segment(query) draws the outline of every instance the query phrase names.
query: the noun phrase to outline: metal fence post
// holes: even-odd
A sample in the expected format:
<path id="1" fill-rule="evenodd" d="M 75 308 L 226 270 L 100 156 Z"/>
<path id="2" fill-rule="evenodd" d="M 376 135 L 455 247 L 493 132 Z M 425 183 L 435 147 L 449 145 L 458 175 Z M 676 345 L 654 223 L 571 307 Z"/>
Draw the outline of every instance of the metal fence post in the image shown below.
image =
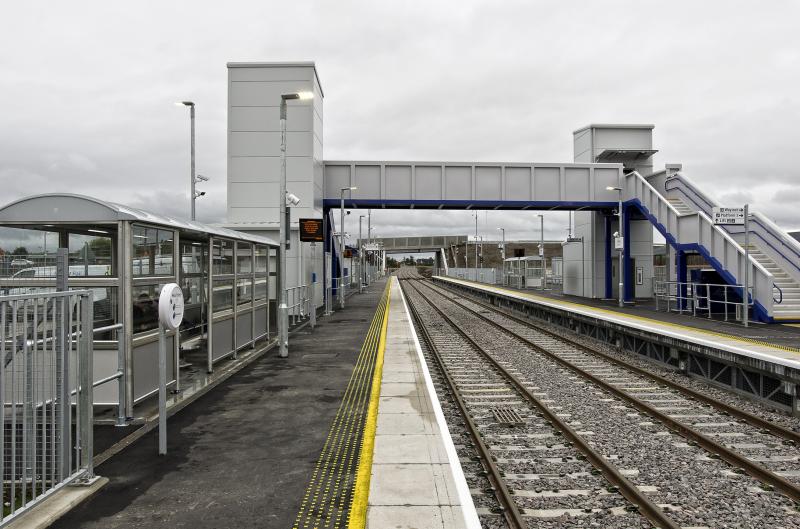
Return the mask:
<path id="1" fill-rule="evenodd" d="M 68 308 L 70 301 L 68 297 L 64 296 L 56 300 L 56 327 L 55 331 L 57 344 L 56 361 L 56 384 L 58 408 L 58 430 L 57 434 L 58 450 L 58 472 L 60 481 L 70 475 L 71 443 L 71 402 L 69 376 L 69 361 L 68 334 L 70 325 Z M 56 262 L 56 291 L 62 292 L 68 290 L 68 248 L 58 248 Z"/>
<path id="2" fill-rule="evenodd" d="M 81 296 L 81 321 L 80 326 L 81 332 L 79 340 L 78 356 L 79 380 L 80 385 L 79 396 L 80 414 L 78 418 L 80 431 L 80 466 L 86 469 L 85 479 L 90 480 L 94 478 L 93 467 L 93 385 L 94 381 L 93 372 L 93 292 L 89 291 L 87 295 Z"/>

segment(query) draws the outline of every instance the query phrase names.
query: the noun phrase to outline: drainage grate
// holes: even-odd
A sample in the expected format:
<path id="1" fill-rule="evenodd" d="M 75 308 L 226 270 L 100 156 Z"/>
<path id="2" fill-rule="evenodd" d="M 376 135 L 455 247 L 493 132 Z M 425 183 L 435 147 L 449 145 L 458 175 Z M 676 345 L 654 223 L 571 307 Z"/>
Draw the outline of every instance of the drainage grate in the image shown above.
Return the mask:
<path id="1" fill-rule="evenodd" d="M 502 408 L 492 408 L 491 411 L 493 414 L 497 423 L 504 425 L 515 426 L 525 424 L 523 419 L 514 409 L 504 407 Z"/>

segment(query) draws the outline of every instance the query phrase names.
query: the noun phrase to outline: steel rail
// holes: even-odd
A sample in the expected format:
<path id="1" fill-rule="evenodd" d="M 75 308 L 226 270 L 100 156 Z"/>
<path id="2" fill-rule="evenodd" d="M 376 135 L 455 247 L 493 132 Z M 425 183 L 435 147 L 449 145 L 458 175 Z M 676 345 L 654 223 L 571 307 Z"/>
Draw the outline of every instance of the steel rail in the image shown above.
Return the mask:
<path id="1" fill-rule="evenodd" d="M 504 516 L 510 526 L 516 529 L 526 529 L 527 525 L 513 499 L 512 495 L 507 486 L 501 472 L 494 461 L 490 451 L 484 442 L 481 434 L 473 420 L 465 403 L 441 356 L 440 352 L 417 310 L 410 296 L 407 296 L 408 304 L 413 316 L 419 323 L 419 328 L 424 339 L 428 345 L 453 397 L 481 458 L 481 462 L 488 473 L 488 477 L 494 488 L 495 495 L 502 507 Z"/>
<path id="2" fill-rule="evenodd" d="M 475 348 L 513 385 L 520 395 L 537 407 L 548 421 L 559 429 L 587 459 L 593 466 L 601 472 L 608 482 L 617 487 L 622 495 L 637 508 L 639 512 L 657 527 L 672 529 L 679 529 L 680 526 L 671 519 L 652 501 L 631 482 L 620 473 L 618 469 L 590 446 L 587 441 L 536 397 L 517 377 L 507 371 L 498 361 L 473 339 L 468 335 L 415 285 L 415 290 L 452 328 Z"/>
<path id="3" fill-rule="evenodd" d="M 534 329 L 556 339 L 561 340 L 589 354 L 597 356 L 627 370 L 675 390 L 685 395 L 745 421 L 755 427 L 768 430 L 775 435 L 800 444 L 800 433 L 769 421 L 685 386 L 642 368 L 629 363 L 624 360 L 598 350 L 548 329 L 535 322 L 508 313 L 493 305 L 466 297 L 471 302 L 496 312 L 516 322 Z M 439 286 L 427 285 L 441 292 L 456 293 L 453 291 Z"/>
<path id="4" fill-rule="evenodd" d="M 629 403 L 642 412 L 647 414 L 659 421 L 668 428 L 678 433 L 685 438 L 695 442 L 705 450 L 713 455 L 717 455 L 733 466 L 741 468 L 756 479 L 778 490 L 796 502 L 800 502 L 800 487 L 777 475 L 755 462 L 717 442 L 698 431 L 676 420 L 645 402 L 632 396 L 529 340 L 508 329 L 476 311 L 451 298 L 446 298 L 471 313 L 551 359 L 619 398 Z M 499 312 L 495 307 L 494 312 Z M 559 335 L 556 339 L 562 339 Z"/>

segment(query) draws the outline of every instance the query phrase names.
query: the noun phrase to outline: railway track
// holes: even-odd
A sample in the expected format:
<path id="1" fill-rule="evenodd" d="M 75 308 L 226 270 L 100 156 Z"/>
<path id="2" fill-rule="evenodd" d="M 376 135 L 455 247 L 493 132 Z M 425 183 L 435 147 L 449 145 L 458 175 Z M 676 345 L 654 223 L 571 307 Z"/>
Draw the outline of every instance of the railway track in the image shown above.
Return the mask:
<path id="1" fill-rule="evenodd" d="M 561 511 L 528 501 L 544 490 L 541 456 L 541 439 L 512 434 L 514 445 L 506 445 L 491 437 L 488 445 L 505 477 L 524 475 L 527 480 L 513 480 L 508 488 L 517 504 L 523 498 L 520 514 L 528 521 L 558 514 L 561 526 L 587 524 L 580 518 L 605 513 L 601 526 L 635 526 L 625 508 L 636 507 L 655 526 L 800 527 L 797 506 L 800 476 L 796 433 L 689 390 L 656 375 L 640 373 L 585 345 L 475 301 L 419 281 L 403 281 L 426 340 L 446 349 L 440 362 L 459 370 L 472 365 L 472 357 L 483 356 L 483 365 L 468 368 L 479 381 L 483 372 L 506 373 L 515 396 L 528 403 L 521 410 L 530 417 L 555 413 L 555 420 L 547 419 L 609 482 L 605 490 L 623 491 L 628 505 L 595 510 L 594 505 L 609 501 L 598 496 L 604 489 L 593 483 L 577 488 L 575 476 L 564 472 L 555 473 L 559 478 L 571 476 L 572 485 L 556 487 L 562 494 Z M 511 452 L 531 455 L 521 463 L 533 470 L 521 473 L 512 471 L 520 458 L 510 457 Z M 488 407 L 500 405 L 505 390 L 484 399 Z M 477 430 L 493 434 L 491 417 L 479 416 L 489 421 Z M 453 346 L 458 354 L 447 352 L 448 336 L 461 339 Z M 629 482 L 616 484 L 614 471 Z M 625 513 L 626 522 L 612 519 Z M 526 397 L 526 393 L 539 398 L 539 403 Z"/>

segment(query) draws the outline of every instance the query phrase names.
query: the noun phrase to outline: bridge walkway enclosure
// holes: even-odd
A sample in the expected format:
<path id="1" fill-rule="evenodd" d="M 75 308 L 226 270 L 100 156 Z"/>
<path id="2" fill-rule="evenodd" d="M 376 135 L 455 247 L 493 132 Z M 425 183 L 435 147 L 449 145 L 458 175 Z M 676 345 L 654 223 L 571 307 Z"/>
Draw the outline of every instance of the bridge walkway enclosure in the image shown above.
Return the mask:
<path id="1" fill-rule="evenodd" d="M 466 164 L 407 162 L 325 162 L 325 207 L 338 207 L 340 188 L 354 186 L 359 187 L 345 202 L 345 207 L 356 208 L 467 209 L 506 209 L 591 210 L 599 217 L 610 218 L 619 196 L 617 191 L 608 191 L 606 187 L 621 187 L 623 191 L 623 230 L 630 234 L 632 220 L 645 219 L 657 228 L 676 252 L 697 252 L 703 255 L 729 284 L 740 284 L 744 275 L 744 249 L 730 234 L 713 224 L 709 216 L 702 212 L 681 212 L 636 171 L 624 172 L 622 164 Z M 774 276 L 751 255 L 750 263 L 755 317 L 769 322 L 774 316 Z M 603 290 L 600 283 L 595 280 L 594 296 L 612 297 L 613 280 L 608 275 Z M 606 237 L 595 253 L 613 265 L 610 237 Z M 626 267 L 626 299 L 633 300 L 633 271 Z M 597 258 L 594 268 L 589 261 L 587 276 L 604 261 Z M 631 259 L 630 235 L 625 250 L 626 258 Z M 595 226 L 602 224 L 596 219 Z"/>

